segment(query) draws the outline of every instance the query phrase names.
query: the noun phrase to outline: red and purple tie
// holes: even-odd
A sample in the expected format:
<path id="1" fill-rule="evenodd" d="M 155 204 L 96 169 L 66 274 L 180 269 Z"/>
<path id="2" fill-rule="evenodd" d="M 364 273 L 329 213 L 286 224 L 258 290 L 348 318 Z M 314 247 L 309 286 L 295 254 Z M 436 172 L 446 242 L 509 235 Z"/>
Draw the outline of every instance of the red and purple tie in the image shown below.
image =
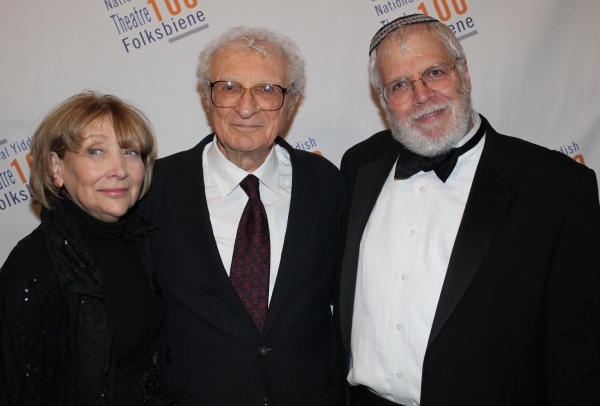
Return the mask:
<path id="1" fill-rule="evenodd" d="M 230 279 L 231 283 L 261 334 L 267 316 L 270 273 L 270 240 L 268 222 L 266 212 L 259 193 L 259 179 L 253 175 L 249 175 L 239 184 L 249 197 L 241 217 L 236 236 L 230 272 Z"/>

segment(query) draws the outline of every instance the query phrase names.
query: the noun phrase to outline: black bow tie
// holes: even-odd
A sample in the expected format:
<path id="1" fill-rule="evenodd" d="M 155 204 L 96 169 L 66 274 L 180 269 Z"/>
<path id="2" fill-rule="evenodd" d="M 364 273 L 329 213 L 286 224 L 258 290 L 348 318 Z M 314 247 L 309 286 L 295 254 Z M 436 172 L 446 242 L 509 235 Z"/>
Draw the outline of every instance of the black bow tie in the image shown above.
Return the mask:
<path id="1" fill-rule="evenodd" d="M 421 171 L 428 172 L 433 170 L 441 181 L 445 183 L 451 174 L 456 164 L 459 157 L 477 145 L 482 138 L 485 132 L 485 127 L 482 123 L 474 136 L 469 141 L 459 148 L 454 148 L 443 154 L 433 157 L 424 157 L 413 152 L 407 149 L 402 145 L 396 165 L 395 174 L 395 179 L 407 179 Z"/>

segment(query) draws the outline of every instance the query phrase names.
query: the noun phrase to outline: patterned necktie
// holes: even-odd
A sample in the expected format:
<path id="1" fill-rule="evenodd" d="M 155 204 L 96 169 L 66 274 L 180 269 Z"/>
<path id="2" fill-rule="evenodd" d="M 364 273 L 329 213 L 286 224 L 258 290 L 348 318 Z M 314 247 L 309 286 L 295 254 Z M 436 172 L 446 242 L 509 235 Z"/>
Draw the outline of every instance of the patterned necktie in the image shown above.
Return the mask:
<path id="1" fill-rule="evenodd" d="M 420 171 L 427 172 L 433 170 L 441 181 L 445 183 L 455 167 L 459 157 L 477 145 L 482 138 L 485 132 L 485 127 L 482 123 L 474 136 L 461 147 L 452 149 L 446 153 L 433 157 L 423 157 L 409 150 L 402 146 L 396 166 L 395 175 L 395 179 L 408 179 Z"/>
<path id="2" fill-rule="evenodd" d="M 270 240 L 268 222 L 266 212 L 259 193 L 259 179 L 253 175 L 248 175 L 240 184 L 241 188 L 245 191 L 249 198 L 241 217 L 236 236 L 230 273 L 230 281 L 261 334 L 267 314 L 270 273 Z"/>

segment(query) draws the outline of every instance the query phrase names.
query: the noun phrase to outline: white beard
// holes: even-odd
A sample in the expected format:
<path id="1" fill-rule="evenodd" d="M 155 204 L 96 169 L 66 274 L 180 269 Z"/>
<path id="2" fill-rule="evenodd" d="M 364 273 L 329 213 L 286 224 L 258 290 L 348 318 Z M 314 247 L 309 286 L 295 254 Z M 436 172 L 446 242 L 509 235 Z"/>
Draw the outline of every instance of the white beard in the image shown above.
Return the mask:
<path id="1" fill-rule="evenodd" d="M 383 104 L 389 126 L 394 138 L 412 152 L 425 157 L 433 157 L 445 153 L 454 147 L 467 133 L 472 120 L 472 105 L 469 86 L 464 81 L 459 91 L 459 96 L 456 103 L 450 101 L 426 105 L 418 112 L 401 120 L 391 111 L 385 103 Z M 449 122 L 443 121 L 426 126 L 424 130 L 411 126 L 412 121 L 433 113 L 442 109 L 451 109 L 451 116 Z M 445 134 L 438 137 L 429 136 L 428 132 L 445 130 Z"/>

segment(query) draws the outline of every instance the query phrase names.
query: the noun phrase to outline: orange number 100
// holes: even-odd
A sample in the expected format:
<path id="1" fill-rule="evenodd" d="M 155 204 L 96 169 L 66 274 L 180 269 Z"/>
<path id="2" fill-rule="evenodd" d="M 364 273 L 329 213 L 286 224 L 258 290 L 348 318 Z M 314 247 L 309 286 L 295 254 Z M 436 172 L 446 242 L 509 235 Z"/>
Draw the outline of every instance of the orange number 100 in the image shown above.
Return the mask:
<path id="1" fill-rule="evenodd" d="M 447 0 L 434 0 L 434 6 L 439 19 L 442 21 L 448 21 L 451 17 L 451 12 L 447 2 Z M 451 0 L 454 10 L 456 14 L 460 15 L 465 14 L 468 8 L 465 0 Z M 429 14 L 424 3 L 421 3 L 418 8 L 423 14 L 428 15 Z M 441 6 L 439 5 L 441 1 Z M 460 1 L 460 5 L 458 4 Z"/>
<path id="2" fill-rule="evenodd" d="M 178 15 L 181 11 L 181 6 L 178 0 L 163 0 L 168 10 L 170 15 Z M 147 3 L 151 5 L 159 21 L 163 20 L 161 13 L 156 3 L 156 0 L 148 0 Z M 183 0 L 186 7 L 190 9 L 197 6 L 198 2 L 197 0 Z"/>

